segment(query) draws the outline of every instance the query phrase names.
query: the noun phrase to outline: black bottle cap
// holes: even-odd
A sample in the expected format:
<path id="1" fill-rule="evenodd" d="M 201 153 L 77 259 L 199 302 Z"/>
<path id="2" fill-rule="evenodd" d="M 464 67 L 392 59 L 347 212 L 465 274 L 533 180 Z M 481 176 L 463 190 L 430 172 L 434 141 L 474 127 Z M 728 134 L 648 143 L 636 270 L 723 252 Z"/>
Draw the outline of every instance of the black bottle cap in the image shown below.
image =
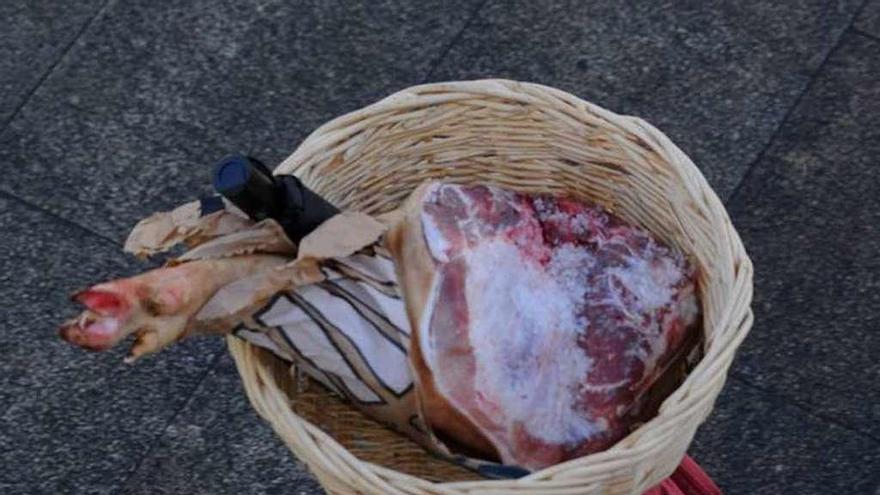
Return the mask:
<path id="1" fill-rule="evenodd" d="M 233 155 L 224 158 L 215 165 L 213 173 L 213 184 L 216 191 L 225 197 L 256 221 L 260 221 L 269 217 L 276 217 L 283 209 L 279 186 L 272 174 L 265 165 L 253 158 L 240 155 Z"/>

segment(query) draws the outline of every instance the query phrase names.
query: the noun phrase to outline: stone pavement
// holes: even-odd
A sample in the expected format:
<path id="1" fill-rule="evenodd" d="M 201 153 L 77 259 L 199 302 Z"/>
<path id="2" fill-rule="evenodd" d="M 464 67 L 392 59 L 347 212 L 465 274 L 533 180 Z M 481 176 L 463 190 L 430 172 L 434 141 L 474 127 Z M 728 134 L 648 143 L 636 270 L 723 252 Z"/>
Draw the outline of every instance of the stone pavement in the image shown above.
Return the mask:
<path id="1" fill-rule="evenodd" d="M 620 113 L 642 116 L 662 129 L 695 160 L 725 202 L 756 264 L 755 328 L 740 352 L 715 412 L 699 432 L 690 452 L 728 494 L 880 494 L 880 160 L 880 1 L 764 0 L 673 2 L 446 0 L 350 2 L 82 0 L 5 0 L 0 3 L 0 164 L 0 261 L 5 323 L 0 335 L 0 493 L 320 493 L 320 489 L 249 406 L 220 340 L 193 339 L 129 368 L 121 363 L 122 351 L 91 355 L 57 340 L 55 326 L 72 312 L 65 295 L 84 284 L 148 267 L 121 254 L 120 243 L 136 218 L 184 202 L 205 190 L 211 162 L 228 151 L 248 151 L 276 164 L 320 123 L 410 85 L 428 81 L 498 77 L 533 81 L 559 87 Z"/>

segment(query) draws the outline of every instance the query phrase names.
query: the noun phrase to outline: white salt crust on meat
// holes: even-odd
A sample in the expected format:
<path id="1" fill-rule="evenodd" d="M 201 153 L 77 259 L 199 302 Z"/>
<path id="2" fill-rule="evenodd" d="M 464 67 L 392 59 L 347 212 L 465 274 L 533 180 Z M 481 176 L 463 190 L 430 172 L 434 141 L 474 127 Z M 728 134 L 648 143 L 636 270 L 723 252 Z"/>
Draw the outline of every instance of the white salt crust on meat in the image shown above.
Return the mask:
<path id="1" fill-rule="evenodd" d="M 475 391 L 484 397 L 483 405 L 505 418 L 510 436 L 514 426 L 520 425 L 532 436 L 546 442 L 557 444 L 577 443 L 605 429 L 605 420 L 594 421 L 585 417 L 576 407 L 581 386 L 591 367 L 591 359 L 577 346 L 577 338 L 587 323 L 580 314 L 586 291 L 584 269 L 595 263 L 589 252 L 572 245 L 554 252 L 546 271 L 537 266 L 535 261 L 524 257 L 517 247 L 507 242 L 489 241 L 462 252 L 467 268 L 465 297 L 470 311 L 469 339 L 476 361 Z M 434 351 L 428 331 L 424 329 L 420 334 L 428 366 L 436 369 Z M 436 384 L 455 405 L 451 388 L 457 384 L 444 382 L 445 374 L 439 374 Z M 432 292 L 434 297 L 441 282 L 438 277 Z M 423 323 L 430 324 L 432 313 L 427 313 Z M 436 303 L 431 296 L 429 305 Z"/>
<path id="2" fill-rule="evenodd" d="M 666 318 L 679 318 L 687 325 L 693 324 L 699 309 L 691 285 L 680 287 L 687 276 L 683 257 L 656 243 L 647 231 L 631 226 L 609 228 L 609 216 L 597 207 L 574 214 L 560 210 L 559 202 L 534 198 L 530 209 L 513 192 L 489 187 L 489 196 L 475 200 L 455 185 L 434 184 L 427 190 L 422 204 L 442 204 L 447 217 L 436 217 L 423 207 L 420 217 L 424 238 L 431 257 L 442 266 L 453 261 L 463 262 L 468 337 L 474 360 L 473 391 L 477 396 L 475 403 L 483 417 L 490 418 L 495 427 L 480 427 L 507 463 L 526 459 L 529 453 L 515 452 L 517 427 L 535 439 L 550 445 L 577 445 L 609 430 L 606 417 L 592 417 L 582 401 L 584 391 L 615 393 L 642 381 L 634 376 L 610 383 L 602 382 L 601 373 L 591 379 L 595 359 L 607 359 L 585 350 L 578 342 L 591 324 L 586 318 L 587 306 L 616 308 L 634 328 L 640 328 L 648 348 L 636 346 L 620 350 L 644 363 L 644 379 L 653 373 L 667 345 L 663 322 L 656 316 L 659 310 L 670 309 Z M 434 277 L 426 311 L 420 322 L 419 342 L 427 365 L 433 371 L 438 390 L 461 413 L 474 420 L 468 405 L 456 403 L 454 390 L 463 384 L 448 382 L 462 376 L 437 369 L 438 358 L 445 350 L 434 348 L 430 325 L 444 275 Z M 480 215 L 495 214 L 506 207 L 520 214 L 514 225 L 488 225 Z M 576 235 L 579 243 L 542 238 L 540 225 L 553 225 L 554 229 Z M 619 262 L 599 264 L 597 252 L 617 254 Z M 628 407 L 620 405 L 616 414 L 623 414 Z"/>
<path id="3" fill-rule="evenodd" d="M 578 385 L 591 368 L 591 361 L 577 345 L 577 337 L 584 325 L 577 313 L 582 301 L 583 287 L 577 288 L 574 278 L 555 279 L 553 271 L 565 272 L 578 269 L 574 265 L 558 266 L 581 261 L 576 257 L 550 261 L 558 270 L 543 271 L 531 260 L 524 258 L 515 246 L 501 242 L 485 242 L 463 253 L 468 268 L 465 285 L 470 319 L 469 336 L 476 360 L 475 390 L 503 411 L 510 426 L 520 423 L 530 435 L 550 443 L 574 443 L 595 434 L 600 428 L 577 411 Z"/>

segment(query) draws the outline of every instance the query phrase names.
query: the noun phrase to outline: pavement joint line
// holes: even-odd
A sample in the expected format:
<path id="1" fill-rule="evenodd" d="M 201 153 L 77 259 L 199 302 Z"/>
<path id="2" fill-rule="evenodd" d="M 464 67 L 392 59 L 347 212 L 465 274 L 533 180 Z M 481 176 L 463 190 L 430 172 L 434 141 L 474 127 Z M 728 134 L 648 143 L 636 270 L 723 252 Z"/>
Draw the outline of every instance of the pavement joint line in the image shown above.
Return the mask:
<path id="1" fill-rule="evenodd" d="M 147 449 L 121 482 L 117 494 L 123 494 L 127 492 L 127 486 L 131 480 L 138 472 L 147 460 L 150 459 L 153 453 L 161 441 L 162 438 L 181 413 L 193 402 L 197 391 L 211 373 L 219 364 L 220 360 L 224 354 L 224 349 L 219 349 L 193 385 L 186 400 L 174 411 L 165 424 L 156 434 Z"/>
<path id="2" fill-rule="evenodd" d="M 880 445 L 880 438 L 854 427 L 821 413 L 817 412 L 809 406 L 784 394 L 763 386 L 758 385 L 742 375 L 741 373 L 734 371 L 728 375 L 733 379 L 744 385 L 762 393 L 775 401 L 782 401 L 784 404 L 793 406 L 802 411 L 809 416 L 832 425 L 838 427 L 866 438 Z"/>
<path id="3" fill-rule="evenodd" d="M 810 75 L 809 79 L 802 89 L 785 112 L 765 144 L 750 164 L 740 180 L 727 197 L 726 204 L 729 208 L 734 204 L 745 184 L 749 182 L 758 167 L 758 164 L 762 162 L 768 152 L 779 136 L 782 130 L 788 122 L 806 95 L 814 86 L 829 61 L 842 45 L 847 34 L 854 31 L 854 25 L 860 13 L 871 0 L 864 0 L 862 4 L 853 15 L 848 23 L 841 31 L 836 40 L 816 68 Z"/>
<path id="4" fill-rule="evenodd" d="M 465 21 L 461 29 L 454 35 L 450 41 L 441 51 L 437 58 L 431 64 L 426 75 L 422 78 L 421 83 L 424 84 L 431 80 L 433 74 L 451 50 L 458 42 L 461 38 L 463 34 L 471 25 L 476 18 L 480 11 L 490 0 L 481 0 Z"/>
<path id="5" fill-rule="evenodd" d="M 873 0 L 864 0 L 862 4 L 859 6 L 854 15 L 854 21 L 859 19 L 866 9 L 871 2 Z"/>
<path id="6" fill-rule="evenodd" d="M 62 216 L 39 204 L 17 195 L 4 189 L 0 188 L 0 196 L 5 197 L 10 200 L 22 204 L 28 208 L 50 217 L 65 225 L 70 226 L 83 231 L 104 241 L 111 244 L 117 248 L 121 248 L 122 244 L 118 241 L 76 222 Z"/>
<path id="7" fill-rule="evenodd" d="M 105 0 L 103 3 L 79 29 L 71 40 L 64 47 L 61 52 L 55 60 L 27 92 L 5 121 L 0 129 L 0 135 L 4 134 L 15 119 L 37 91 L 66 57 L 76 43 L 101 15 L 113 0 Z"/>
<path id="8" fill-rule="evenodd" d="M 852 30 L 853 34 L 859 35 L 870 39 L 874 41 L 880 42 L 880 36 L 875 35 L 867 32 L 857 27 L 853 26 L 851 30 Z"/>

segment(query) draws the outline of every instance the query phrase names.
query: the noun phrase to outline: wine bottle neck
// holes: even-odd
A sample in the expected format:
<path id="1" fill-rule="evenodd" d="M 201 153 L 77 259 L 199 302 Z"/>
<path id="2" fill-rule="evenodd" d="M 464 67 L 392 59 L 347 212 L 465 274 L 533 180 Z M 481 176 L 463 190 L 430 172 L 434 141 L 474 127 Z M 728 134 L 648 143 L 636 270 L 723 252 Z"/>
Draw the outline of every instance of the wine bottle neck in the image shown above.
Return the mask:
<path id="1" fill-rule="evenodd" d="M 325 221 L 339 213 L 339 209 L 319 195 L 306 187 L 298 178 L 288 175 L 275 176 L 280 185 L 283 208 L 277 217 L 273 217 L 284 229 L 289 238 L 295 243 L 299 243 L 301 239 L 316 229 Z"/>
<path id="2" fill-rule="evenodd" d="M 298 178 L 290 175 L 274 176 L 263 163 L 251 157 L 235 155 L 224 158 L 214 168 L 213 181 L 215 189 L 255 221 L 272 218 L 280 224 L 291 241 L 297 243 L 321 224 L 339 212 L 337 208 L 320 196 L 307 188 Z"/>

